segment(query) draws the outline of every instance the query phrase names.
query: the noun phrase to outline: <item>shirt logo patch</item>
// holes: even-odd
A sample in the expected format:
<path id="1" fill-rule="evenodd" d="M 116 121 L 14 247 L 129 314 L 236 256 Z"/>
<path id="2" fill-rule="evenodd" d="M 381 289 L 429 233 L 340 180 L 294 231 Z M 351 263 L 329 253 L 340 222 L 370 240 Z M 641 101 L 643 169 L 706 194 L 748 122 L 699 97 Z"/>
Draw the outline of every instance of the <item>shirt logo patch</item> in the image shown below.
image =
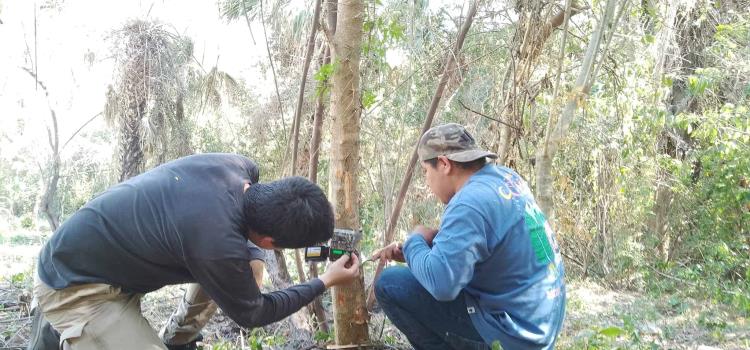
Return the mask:
<path id="1" fill-rule="evenodd" d="M 531 244 L 538 262 L 545 263 L 549 263 L 553 261 L 554 254 L 551 229 L 549 227 L 543 214 L 536 204 L 527 203 L 524 214 L 525 223 L 527 227 L 530 236 Z"/>

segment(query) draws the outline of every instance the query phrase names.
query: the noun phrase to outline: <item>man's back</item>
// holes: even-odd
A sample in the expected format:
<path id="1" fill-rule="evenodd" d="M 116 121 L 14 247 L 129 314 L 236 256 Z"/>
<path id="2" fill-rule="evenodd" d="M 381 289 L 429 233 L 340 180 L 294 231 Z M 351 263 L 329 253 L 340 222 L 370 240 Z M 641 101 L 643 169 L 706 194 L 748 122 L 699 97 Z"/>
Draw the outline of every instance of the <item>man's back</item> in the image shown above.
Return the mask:
<path id="1" fill-rule="evenodd" d="M 550 349 L 561 326 L 564 313 L 563 265 L 552 232 L 538 208 L 525 182 L 513 170 L 488 164 L 473 174 L 460 190 L 450 200 L 445 210 L 439 231 L 429 248 L 419 239 L 410 238 L 404 245 L 404 254 L 416 278 L 437 300 L 448 301 L 464 294 L 468 312 L 476 329 L 488 344 L 498 340 L 507 349 Z"/>
<path id="2" fill-rule="evenodd" d="M 73 284 L 92 283 L 105 283 L 122 287 L 124 291 L 144 293 L 169 284 L 192 282 L 194 278 L 185 263 L 187 258 L 207 259 L 221 251 L 221 258 L 247 259 L 246 236 L 247 228 L 242 212 L 242 196 L 244 184 L 258 182 L 258 167 L 247 158 L 228 154 L 207 154 L 191 156 L 167 163 L 113 187 L 94 198 L 66 221 L 51 238 L 40 254 L 39 275 L 43 282 L 57 290 Z"/>
<path id="3" fill-rule="evenodd" d="M 541 348 L 535 345 L 551 345 L 561 326 L 564 313 L 564 269 L 554 235 L 537 205 L 525 181 L 511 169 L 487 165 L 475 174 L 458 194 L 453 199 L 449 205 L 467 205 L 478 211 L 480 215 L 487 223 L 485 229 L 486 256 L 481 257 L 474 267 L 474 276 L 466 287 L 467 295 L 467 305 L 478 311 L 472 314 L 472 319 L 485 339 L 500 340 L 506 348 L 521 349 Z"/>

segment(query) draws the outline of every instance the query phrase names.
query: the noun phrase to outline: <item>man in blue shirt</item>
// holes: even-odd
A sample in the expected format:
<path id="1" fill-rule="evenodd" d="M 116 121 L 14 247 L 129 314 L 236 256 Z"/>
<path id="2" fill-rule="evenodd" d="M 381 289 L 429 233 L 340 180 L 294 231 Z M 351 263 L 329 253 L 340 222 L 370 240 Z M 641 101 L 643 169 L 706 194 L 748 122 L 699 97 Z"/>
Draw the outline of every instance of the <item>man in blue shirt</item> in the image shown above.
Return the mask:
<path id="1" fill-rule="evenodd" d="M 446 124 L 429 129 L 420 139 L 418 150 L 427 185 L 440 201 L 446 205 L 439 230 L 416 226 L 403 243 L 393 243 L 372 255 L 384 260 L 406 261 L 408 267 L 401 266 L 385 269 L 375 286 L 376 296 L 386 315 L 406 336 L 416 349 L 485 349 L 497 343 L 504 349 L 531 350 L 552 349 L 563 324 L 565 304 L 564 268 L 552 230 L 536 203 L 525 181 L 511 169 L 486 163 L 486 158 L 496 158 L 495 154 L 479 149 L 471 135 L 460 124 Z"/>

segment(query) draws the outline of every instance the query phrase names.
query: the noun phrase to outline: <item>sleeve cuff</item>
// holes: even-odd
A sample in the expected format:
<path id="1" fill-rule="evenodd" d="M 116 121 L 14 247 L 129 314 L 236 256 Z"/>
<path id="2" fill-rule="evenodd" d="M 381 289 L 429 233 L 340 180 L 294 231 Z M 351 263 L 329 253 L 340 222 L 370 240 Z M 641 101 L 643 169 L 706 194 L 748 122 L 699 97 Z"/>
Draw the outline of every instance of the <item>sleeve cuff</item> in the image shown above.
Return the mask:
<path id="1" fill-rule="evenodd" d="M 313 290 L 316 296 L 322 294 L 325 290 L 326 288 L 323 282 L 323 281 L 318 278 L 315 278 L 307 282 Z"/>
<path id="2" fill-rule="evenodd" d="M 402 246 L 402 251 L 405 259 L 408 264 L 409 260 L 410 252 L 415 248 L 422 246 L 429 248 L 423 236 L 419 234 L 414 233 L 410 233 L 405 241 Z"/>

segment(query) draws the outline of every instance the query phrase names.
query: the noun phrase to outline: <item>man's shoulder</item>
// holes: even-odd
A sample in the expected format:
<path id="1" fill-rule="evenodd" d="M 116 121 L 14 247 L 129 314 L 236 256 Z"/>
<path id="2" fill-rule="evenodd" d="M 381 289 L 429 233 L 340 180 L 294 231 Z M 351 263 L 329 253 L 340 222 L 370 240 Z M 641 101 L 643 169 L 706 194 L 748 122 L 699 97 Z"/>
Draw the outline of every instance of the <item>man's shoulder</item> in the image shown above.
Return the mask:
<path id="1" fill-rule="evenodd" d="M 490 205 L 494 204 L 497 200 L 497 194 L 496 187 L 491 182 L 483 181 L 471 181 L 466 183 L 462 189 L 453 197 L 446 208 L 446 211 L 451 211 L 460 207 L 468 207 L 481 212 Z"/>
<path id="2" fill-rule="evenodd" d="M 257 167 L 257 164 L 247 157 L 238 154 L 228 153 L 204 153 L 200 154 L 197 154 L 186 156 L 170 162 L 166 165 L 173 164 L 202 163 L 234 163 L 249 166 Z"/>
<path id="3" fill-rule="evenodd" d="M 259 167 L 254 161 L 242 155 L 227 153 L 207 153 L 203 154 L 197 154 L 184 157 L 178 159 L 164 164 L 157 168 L 162 168 L 176 170 L 180 169 L 189 171 L 204 170 L 214 173 L 229 172 L 235 172 L 249 176 L 253 183 L 257 182 L 259 178 Z"/>

